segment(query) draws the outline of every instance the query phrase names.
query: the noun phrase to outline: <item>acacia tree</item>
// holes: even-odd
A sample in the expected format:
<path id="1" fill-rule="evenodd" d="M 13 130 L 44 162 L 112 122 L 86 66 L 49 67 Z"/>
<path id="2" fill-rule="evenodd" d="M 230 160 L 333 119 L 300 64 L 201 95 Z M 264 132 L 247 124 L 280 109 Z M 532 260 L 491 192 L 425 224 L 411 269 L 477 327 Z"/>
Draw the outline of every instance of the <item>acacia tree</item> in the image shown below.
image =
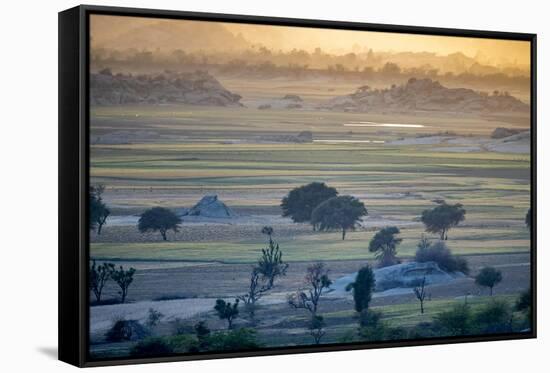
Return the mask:
<path id="1" fill-rule="evenodd" d="M 353 290 L 353 296 L 355 305 L 355 309 L 359 314 L 364 310 L 368 309 L 372 296 L 375 286 L 375 282 L 376 282 L 374 274 L 370 266 L 368 264 L 359 270 L 354 282 L 347 285 L 346 287 L 346 291 Z"/>
<path id="2" fill-rule="evenodd" d="M 493 294 L 493 289 L 496 285 L 502 281 L 502 275 L 501 271 L 496 269 L 492 267 L 484 267 L 478 274 L 475 279 L 476 284 L 481 285 L 479 286 L 489 287 L 491 297 Z"/>
<path id="3" fill-rule="evenodd" d="M 138 222 L 138 230 L 142 233 L 149 231 L 159 231 L 164 241 L 168 240 L 166 234 L 168 230 L 173 230 L 175 233 L 179 231 L 179 225 L 182 221 L 180 217 L 170 210 L 162 207 L 153 207 L 153 208 L 146 210 L 141 216 Z"/>
<path id="4" fill-rule="evenodd" d="M 227 320 L 228 324 L 228 329 L 232 329 L 234 320 L 237 316 L 239 312 L 238 309 L 239 299 L 235 299 L 235 303 L 226 302 L 222 299 L 217 299 L 215 304 L 214 309 L 217 313 L 219 318 L 223 320 L 223 319 Z"/>
<path id="5" fill-rule="evenodd" d="M 275 242 L 270 238 L 267 248 L 262 249 L 262 255 L 258 261 L 256 268 L 258 272 L 262 277 L 262 279 L 266 281 L 269 288 L 273 287 L 275 279 L 278 277 L 286 275 L 288 264 L 283 261 L 282 256 L 282 252 L 279 248 L 279 244 Z"/>
<path id="6" fill-rule="evenodd" d="M 346 195 L 342 196 L 333 197 L 323 202 L 313 210 L 311 221 L 313 225 L 317 226 L 320 231 L 342 230 L 342 240 L 345 240 L 346 232 L 350 230 L 355 230 L 362 217 L 368 214 L 366 207 L 363 203 L 353 196 Z"/>
<path id="7" fill-rule="evenodd" d="M 369 243 L 369 251 L 374 253 L 381 267 L 389 266 L 400 263 L 396 256 L 397 252 L 396 248 L 402 241 L 402 239 L 395 236 L 400 233 L 399 228 L 392 226 L 390 227 L 386 227 L 377 232 Z"/>
<path id="8" fill-rule="evenodd" d="M 99 184 L 94 186 L 90 186 L 89 195 L 90 222 L 89 228 L 96 231 L 99 236 L 102 230 L 102 227 L 106 224 L 108 216 L 110 215 L 110 211 L 102 199 L 102 195 L 105 188 L 103 184 Z"/>
<path id="9" fill-rule="evenodd" d="M 305 283 L 310 287 L 304 291 L 299 291 L 289 296 L 288 301 L 289 305 L 297 309 L 305 309 L 313 316 L 317 315 L 317 312 L 320 299 L 323 293 L 329 288 L 332 283 L 328 276 L 329 271 L 322 262 L 318 262 L 307 267 L 307 273 L 305 277 Z"/>
<path id="10" fill-rule="evenodd" d="M 121 303 L 124 303 L 126 299 L 128 293 L 128 289 L 130 285 L 133 281 L 133 277 L 136 271 L 134 268 L 130 268 L 126 271 L 122 266 L 118 266 L 120 267 L 116 270 L 111 271 L 111 277 L 117 284 L 121 289 L 119 293 L 121 297 Z"/>
<path id="11" fill-rule="evenodd" d="M 91 265 L 89 268 L 89 286 L 95 296 L 98 303 L 101 302 L 101 297 L 103 289 L 106 283 L 111 277 L 112 272 L 114 269 L 114 265 L 110 263 L 104 263 L 96 266 L 96 260 L 93 260 Z"/>
<path id="12" fill-rule="evenodd" d="M 282 252 L 279 248 L 279 245 L 273 240 L 272 236 L 274 232 L 273 227 L 262 227 L 262 233 L 268 235 L 269 239 L 267 248 L 262 249 L 262 254 L 256 266 L 253 267 L 251 271 L 249 286 L 247 293 L 238 297 L 245 305 L 252 319 L 254 318 L 255 304 L 262 296 L 274 286 L 274 282 L 278 277 L 285 276 L 288 264 L 283 261 L 282 256 Z"/>
<path id="13" fill-rule="evenodd" d="M 329 187 L 324 183 L 314 182 L 293 189 L 282 199 L 281 206 L 283 211 L 282 216 L 291 218 L 294 222 L 310 222 L 311 220 L 313 210 L 322 202 L 338 195 L 338 193 L 335 188 Z M 316 226 L 312 223 L 314 231 Z"/>
<path id="14" fill-rule="evenodd" d="M 453 205 L 448 204 L 443 200 L 439 205 L 432 209 L 422 211 L 421 220 L 424 224 L 427 232 L 440 234 L 440 240 L 447 240 L 448 236 L 448 232 L 452 227 L 457 226 L 460 222 L 464 221 L 466 212 L 462 204 L 458 203 Z"/>

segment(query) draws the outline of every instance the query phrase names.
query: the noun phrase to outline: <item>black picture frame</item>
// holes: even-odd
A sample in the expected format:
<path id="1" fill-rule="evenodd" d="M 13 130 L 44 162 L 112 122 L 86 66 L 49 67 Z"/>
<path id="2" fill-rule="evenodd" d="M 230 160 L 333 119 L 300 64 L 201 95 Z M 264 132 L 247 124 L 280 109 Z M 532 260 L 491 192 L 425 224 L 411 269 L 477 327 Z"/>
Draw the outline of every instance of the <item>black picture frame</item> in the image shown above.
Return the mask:
<path id="1" fill-rule="evenodd" d="M 59 207 L 59 245 L 58 249 L 59 271 L 59 360 L 81 367 L 241 357 L 397 347 L 537 338 L 536 258 L 537 212 L 536 206 L 537 180 L 536 122 L 537 118 L 537 76 L 536 34 L 389 25 L 351 22 L 268 17 L 160 10 L 82 5 L 59 13 Z M 531 243 L 531 286 L 533 297 L 531 330 L 523 333 L 437 338 L 382 342 L 335 344 L 316 346 L 287 347 L 235 352 L 205 353 L 165 356 L 149 358 L 93 360 L 88 353 L 88 337 L 89 301 L 87 284 L 89 248 L 88 211 L 89 163 L 89 96 L 88 92 L 89 80 L 89 18 L 91 14 L 130 16 L 272 25 L 374 31 L 428 35 L 454 36 L 529 41 L 531 46 L 531 193 L 532 218 Z"/>

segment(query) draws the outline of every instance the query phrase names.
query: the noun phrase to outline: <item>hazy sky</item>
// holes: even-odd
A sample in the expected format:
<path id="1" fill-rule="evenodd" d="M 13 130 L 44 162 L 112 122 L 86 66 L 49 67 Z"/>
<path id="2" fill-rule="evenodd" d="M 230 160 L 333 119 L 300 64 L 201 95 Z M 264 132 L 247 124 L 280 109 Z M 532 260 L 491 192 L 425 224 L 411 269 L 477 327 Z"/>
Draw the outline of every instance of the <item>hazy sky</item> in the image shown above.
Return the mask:
<path id="1" fill-rule="evenodd" d="M 205 37 L 208 29 L 212 26 L 212 39 L 218 35 L 225 40 L 229 37 L 243 35 L 237 41 L 243 38 L 250 43 L 262 44 L 271 49 L 291 50 L 295 48 L 311 51 L 317 47 L 329 52 L 344 53 L 372 48 L 374 51 L 415 52 L 431 52 L 441 55 L 461 52 L 470 57 L 477 57 L 485 64 L 516 63 L 524 66 L 530 64 L 529 42 L 459 37 L 449 37 L 358 31 L 335 30 L 291 27 L 221 23 L 214 24 L 196 21 L 174 20 L 126 17 L 102 16 L 92 15 L 91 32 L 94 45 L 118 48 L 135 47 L 146 49 L 166 48 L 168 41 L 177 36 L 184 40 L 192 34 L 192 28 L 196 26 L 201 29 L 201 37 Z M 206 41 L 203 49 L 209 49 Z M 143 40 L 140 44 L 140 34 Z"/>

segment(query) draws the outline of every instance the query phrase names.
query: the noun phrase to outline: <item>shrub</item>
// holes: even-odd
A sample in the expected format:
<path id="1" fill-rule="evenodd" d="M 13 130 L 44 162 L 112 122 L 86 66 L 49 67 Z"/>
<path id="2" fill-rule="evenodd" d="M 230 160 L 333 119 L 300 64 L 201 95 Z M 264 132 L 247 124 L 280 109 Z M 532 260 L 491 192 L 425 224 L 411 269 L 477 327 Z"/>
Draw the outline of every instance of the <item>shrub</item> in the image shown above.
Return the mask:
<path id="1" fill-rule="evenodd" d="M 474 319 L 477 328 L 483 333 L 497 333 L 512 332 L 512 313 L 509 304 L 503 301 L 496 300 L 491 302 L 478 311 Z"/>
<path id="2" fill-rule="evenodd" d="M 463 258 L 457 257 L 452 254 L 450 250 L 442 240 L 428 245 L 421 241 L 418 246 L 415 256 L 415 261 L 420 262 L 436 262 L 440 268 L 448 272 L 462 272 L 466 274 L 470 273 L 467 261 Z"/>
<path id="3" fill-rule="evenodd" d="M 315 344 L 320 344 L 320 341 L 322 337 L 326 334 L 326 332 L 324 328 L 326 324 L 325 325 L 324 319 L 322 316 L 318 315 L 313 315 L 311 319 L 308 327 L 310 332 L 310 334 L 314 340 Z"/>
<path id="4" fill-rule="evenodd" d="M 362 340 L 371 341 L 376 341 L 383 340 L 386 333 L 386 328 L 381 320 L 382 316 L 381 312 L 367 309 L 361 312 L 359 320 L 360 327 L 359 330 L 359 335 Z"/>
<path id="5" fill-rule="evenodd" d="M 410 329 L 408 335 L 408 339 L 417 339 L 437 337 L 440 333 L 440 329 L 434 323 L 426 322 L 421 322 Z"/>
<path id="6" fill-rule="evenodd" d="M 198 352 L 198 343 L 196 339 L 193 335 L 187 334 L 182 334 L 174 336 L 168 338 L 167 342 L 170 348 L 175 352 L 181 353 L 190 352 Z"/>
<path id="7" fill-rule="evenodd" d="M 134 357 L 159 356 L 168 355 L 174 353 L 174 352 L 170 345 L 166 343 L 163 339 L 157 338 L 151 338 L 139 342 L 131 348 L 130 355 Z"/>
<path id="8" fill-rule="evenodd" d="M 360 319 L 359 338 L 364 341 L 400 340 L 402 339 L 406 339 L 407 335 L 407 331 L 403 328 L 399 327 L 395 328 L 389 327 L 386 323 L 382 321 L 382 313 L 378 311 L 368 310 L 363 310 L 360 315 Z"/>
<path id="9" fill-rule="evenodd" d="M 525 311 L 530 309 L 532 304 L 532 299 L 531 290 L 529 289 L 521 293 L 516 302 L 515 306 L 516 310 L 521 311 Z"/>
<path id="10" fill-rule="evenodd" d="M 116 342 L 133 340 L 142 338 L 148 335 L 148 333 L 144 327 L 137 321 L 133 320 L 117 319 L 105 335 L 107 341 L 112 342 Z"/>
<path id="11" fill-rule="evenodd" d="M 183 320 L 180 318 L 175 318 L 171 323 L 173 326 L 174 334 L 179 335 L 184 334 L 188 334 L 193 332 L 193 328 Z"/>
<path id="12" fill-rule="evenodd" d="M 472 320 L 471 322 L 472 315 L 470 307 L 466 304 L 460 304 L 453 307 L 451 310 L 443 312 L 435 316 L 434 320 L 436 329 L 438 330 L 438 334 L 443 335 L 457 336 L 458 335 L 467 335 L 472 333 Z"/>
<path id="13" fill-rule="evenodd" d="M 382 315 L 381 312 L 367 309 L 360 313 L 359 322 L 361 327 L 365 327 L 377 325 L 380 323 Z"/>
<path id="14" fill-rule="evenodd" d="M 517 311 L 523 312 L 524 316 L 524 321 L 519 327 L 522 329 L 530 329 L 532 324 L 532 296 L 531 289 L 528 289 L 520 294 L 516 302 L 515 307 Z"/>
<path id="15" fill-rule="evenodd" d="M 225 332 L 219 332 L 211 335 L 208 339 L 209 350 L 214 351 L 243 350 L 256 349 L 260 347 L 260 345 L 257 340 L 255 330 L 246 328 L 241 328 L 241 329 Z"/>
<path id="16" fill-rule="evenodd" d="M 146 321 L 146 325 L 150 328 L 154 328 L 160 321 L 164 316 L 162 313 L 152 308 L 150 308 L 148 312 L 148 316 Z"/>
<path id="17" fill-rule="evenodd" d="M 208 348 L 209 343 L 208 338 L 210 337 L 211 333 L 211 332 L 207 325 L 205 321 L 201 321 L 194 325 L 194 329 L 195 333 L 198 343 L 197 348 L 200 350 L 207 350 Z"/>

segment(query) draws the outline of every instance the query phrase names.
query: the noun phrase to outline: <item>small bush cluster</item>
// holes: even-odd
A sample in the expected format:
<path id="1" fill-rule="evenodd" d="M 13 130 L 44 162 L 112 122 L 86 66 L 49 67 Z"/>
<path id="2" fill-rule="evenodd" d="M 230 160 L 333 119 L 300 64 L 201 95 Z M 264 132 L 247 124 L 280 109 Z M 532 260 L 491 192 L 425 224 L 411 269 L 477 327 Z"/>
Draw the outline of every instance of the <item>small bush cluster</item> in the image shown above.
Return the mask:
<path id="1" fill-rule="evenodd" d="M 436 262 L 440 268 L 448 272 L 461 272 L 468 275 L 470 271 L 467 261 L 463 258 L 455 256 L 442 240 L 434 243 L 425 243 L 425 241 L 421 241 L 416 252 L 415 259 L 418 262 Z"/>
<path id="2" fill-rule="evenodd" d="M 156 357 L 169 355 L 174 353 L 174 351 L 170 345 L 160 338 L 149 338 L 139 342 L 131 348 L 130 355 L 136 357 L 149 357 L 147 356 Z"/>
<path id="3" fill-rule="evenodd" d="M 401 340 L 407 338 L 407 330 L 400 327 L 389 327 L 382 319 L 382 312 L 371 310 L 365 310 L 360 314 L 359 321 L 360 326 L 358 332 L 360 340 L 367 341 Z"/>
<path id="4" fill-rule="evenodd" d="M 121 318 L 122 319 L 115 320 L 111 328 L 106 332 L 105 337 L 108 342 L 117 342 L 134 340 L 141 339 L 148 336 L 150 334 L 148 330 L 144 327 L 136 320 L 128 320 Z"/>
<path id="5" fill-rule="evenodd" d="M 439 335 L 448 336 L 458 336 L 480 334 L 509 333 L 521 327 L 521 320 L 514 320 L 512 309 L 508 303 L 503 301 L 495 300 L 484 306 L 475 313 L 468 304 L 456 305 L 453 309 L 441 313 L 435 317 L 434 328 Z"/>

